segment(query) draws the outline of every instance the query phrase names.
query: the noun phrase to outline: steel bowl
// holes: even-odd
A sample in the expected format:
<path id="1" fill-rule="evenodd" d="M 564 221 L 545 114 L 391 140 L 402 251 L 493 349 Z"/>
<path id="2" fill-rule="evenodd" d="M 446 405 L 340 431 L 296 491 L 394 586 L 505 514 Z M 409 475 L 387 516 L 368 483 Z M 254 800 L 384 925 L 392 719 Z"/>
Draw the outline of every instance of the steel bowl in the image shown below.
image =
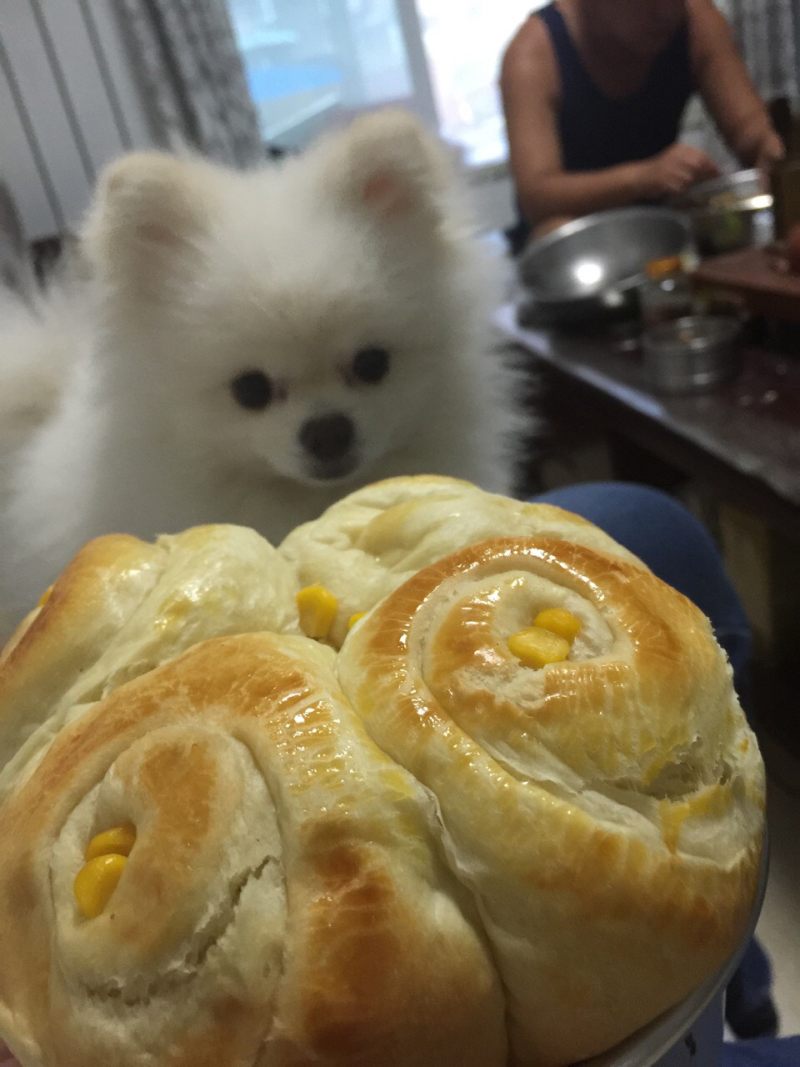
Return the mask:
<path id="1" fill-rule="evenodd" d="M 748 247 L 760 247 L 769 243 L 773 236 L 773 199 L 766 176 L 758 168 L 736 172 L 698 184 L 690 189 L 682 200 L 682 204 L 689 213 L 694 237 L 701 255 L 705 256 L 725 253 Z"/>
<path id="2" fill-rule="evenodd" d="M 731 173 L 696 184 L 687 191 L 682 202 L 691 207 L 717 207 L 722 208 L 764 194 L 769 194 L 769 183 L 765 174 L 756 167 Z"/>
<path id="3" fill-rule="evenodd" d="M 717 315 L 694 315 L 680 318 L 672 322 L 663 323 L 644 331 L 642 338 L 643 365 L 652 386 L 662 392 L 677 394 L 704 392 L 734 377 L 741 367 L 741 356 L 737 343 L 741 329 L 740 321 L 734 317 Z"/>
<path id="4" fill-rule="evenodd" d="M 666 208 L 648 207 L 633 207 L 598 213 L 569 222 L 529 245 L 521 255 L 518 266 L 519 276 L 531 299 L 546 319 L 569 321 L 608 314 L 629 302 L 629 294 L 645 281 L 645 267 L 651 260 L 683 254 L 691 249 L 691 229 L 685 216 Z"/>

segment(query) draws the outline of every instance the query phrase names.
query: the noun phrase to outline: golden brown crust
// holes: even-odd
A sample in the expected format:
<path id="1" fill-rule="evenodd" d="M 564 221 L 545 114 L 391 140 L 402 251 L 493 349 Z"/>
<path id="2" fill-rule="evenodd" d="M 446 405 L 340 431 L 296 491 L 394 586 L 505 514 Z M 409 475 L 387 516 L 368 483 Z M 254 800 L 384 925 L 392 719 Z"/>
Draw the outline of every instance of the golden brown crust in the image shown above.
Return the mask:
<path id="1" fill-rule="evenodd" d="M 338 659 L 342 685 L 377 743 L 437 795 L 455 867 L 476 889 L 509 999 L 514 1047 L 519 1063 L 566 1064 L 604 1050 L 680 999 L 724 962 L 743 934 L 755 892 L 763 815 L 763 779 L 755 742 L 732 695 L 729 669 L 704 617 L 687 600 L 636 565 L 575 544 L 544 538 L 496 540 L 458 552 L 416 575 L 379 605 L 348 637 Z M 507 649 L 506 638 L 554 600 L 583 619 L 585 638 L 574 645 L 571 660 L 536 671 L 521 665 Z"/>
<path id="2" fill-rule="evenodd" d="M 294 575 L 288 564 L 254 531 L 235 526 L 209 525 L 162 537 L 154 545 L 123 535 L 109 535 L 88 543 L 61 575 L 0 663 L 0 798 L 32 768 L 67 719 L 126 681 L 144 673 L 205 638 L 221 634 L 267 629 L 279 632 L 298 632 Z"/>
<path id="3" fill-rule="evenodd" d="M 326 650 L 302 638 L 249 635 L 204 642 L 174 662 L 122 687 L 61 733 L 29 779 L 0 811 L 0 911 L 16 920 L 4 926 L 4 965 L 0 974 L 1 1016 L 30 1062 L 103 1067 L 113 1063 L 196 1067 L 197 1063 L 254 1064 L 501 1064 L 505 1056 L 502 1000 L 481 939 L 463 914 L 459 888 L 438 860 L 429 834 L 426 796 L 412 780 L 376 749 L 339 696 Z M 137 840 L 112 901 L 99 918 L 80 918 L 70 891 L 85 842 L 100 829 L 123 820 L 137 826 Z"/>
<path id="4" fill-rule="evenodd" d="M 26 1067 L 307 1067 L 507 1067 L 508 1063 L 560 1067 L 606 1048 L 676 1001 L 717 968 L 741 938 L 752 905 L 763 824 L 763 772 L 758 750 L 733 693 L 729 668 L 704 616 L 599 530 L 564 511 L 497 498 L 449 478 L 394 479 L 359 491 L 273 549 L 250 530 L 204 526 L 150 545 L 117 535 L 85 547 L 0 659 L 0 927 L 0 1028 Z M 137 842 L 109 904 L 95 920 L 80 918 L 72 889 L 86 843 L 96 832 L 130 821 Z M 506 642 L 545 608 L 563 608 L 581 621 L 568 660 L 537 670 L 521 666 Z M 342 598 L 333 649 L 297 636 L 297 586 L 322 581 Z M 344 640 L 347 612 L 371 608 Z"/>
<path id="5" fill-rule="evenodd" d="M 301 584 L 323 583 L 339 598 L 340 609 L 330 638 L 337 647 L 343 643 L 350 615 L 367 611 L 416 572 L 457 549 L 497 536 L 553 536 L 592 546 L 612 556 L 637 562 L 632 554 L 591 523 L 554 505 L 527 503 L 482 491 L 470 483 L 447 477 L 419 476 L 387 479 L 359 489 L 332 506 L 319 518 L 292 531 L 280 546 L 280 553 L 295 567 Z"/>
<path id="6" fill-rule="evenodd" d="M 120 617 L 134 610 L 152 587 L 158 575 L 163 553 L 155 546 L 125 535 L 108 535 L 88 543 L 68 566 L 49 592 L 43 591 L 43 604 L 32 611 L 6 647 L 0 665 L 0 766 L 4 765 L 17 749 L 22 738 L 46 716 L 53 693 L 62 693 L 97 658 L 118 628 Z"/>

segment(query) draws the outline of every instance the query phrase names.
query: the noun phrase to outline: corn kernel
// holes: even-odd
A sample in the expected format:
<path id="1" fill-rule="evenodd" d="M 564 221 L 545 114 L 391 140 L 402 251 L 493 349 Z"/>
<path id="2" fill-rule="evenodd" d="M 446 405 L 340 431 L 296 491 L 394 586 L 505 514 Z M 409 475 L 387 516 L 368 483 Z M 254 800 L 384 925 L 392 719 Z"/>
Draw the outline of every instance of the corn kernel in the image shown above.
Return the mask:
<path id="1" fill-rule="evenodd" d="M 540 627 L 532 627 L 509 637 L 507 642 L 509 650 L 527 667 L 540 668 L 550 663 L 560 662 L 567 659 L 570 651 L 570 646 L 567 640 L 560 636 Z"/>
<path id="2" fill-rule="evenodd" d="M 534 620 L 534 626 L 540 627 L 562 637 L 570 643 L 574 640 L 581 628 L 581 621 L 570 612 L 563 609 L 551 608 L 540 611 Z"/>
<path id="3" fill-rule="evenodd" d="M 98 856 L 86 863 L 75 878 L 74 887 L 75 898 L 81 913 L 89 919 L 99 916 L 104 910 L 115 890 L 127 862 L 127 857 L 120 855 L 103 855 Z"/>
<path id="4" fill-rule="evenodd" d="M 349 630 L 362 618 L 366 615 L 366 612 L 360 612 L 352 614 L 349 618 L 347 625 L 347 629 Z"/>
<path id="5" fill-rule="evenodd" d="M 296 601 L 299 613 L 301 629 L 308 637 L 318 639 L 325 639 L 328 635 L 333 624 L 338 608 L 337 598 L 327 589 L 319 584 L 302 588 L 296 595 Z"/>
<path id="6" fill-rule="evenodd" d="M 94 836 L 86 848 L 85 857 L 87 861 L 103 855 L 113 854 L 128 856 L 136 840 L 136 832 L 134 827 L 130 825 L 124 825 L 111 828 Z"/>

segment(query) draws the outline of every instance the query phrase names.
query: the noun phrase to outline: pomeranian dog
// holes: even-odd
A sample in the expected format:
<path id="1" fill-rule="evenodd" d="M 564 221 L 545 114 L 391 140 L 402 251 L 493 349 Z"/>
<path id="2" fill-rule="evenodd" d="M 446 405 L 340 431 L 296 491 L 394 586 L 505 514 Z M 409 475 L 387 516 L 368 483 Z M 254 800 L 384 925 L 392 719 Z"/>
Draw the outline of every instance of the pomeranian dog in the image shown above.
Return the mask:
<path id="1" fill-rule="evenodd" d="M 80 238 L 91 279 L 72 300 L 70 341 L 76 351 L 55 410 L 10 456 L 4 490 L 0 600 L 7 617 L 18 618 L 84 541 L 103 532 L 124 531 L 146 537 L 209 521 L 251 525 L 276 544 L 294 526 L 315 516 L 353 486 L 390 475 L 429 472 L 464 477 L 494 491 L 511 490 L 511 450 L 520 428 L 513 373 L 490 348 L 490 319 L 499 268 L 473 236 L 445 151 L 409 114 L 384 110 L 362 118 L 283 163 L 240 173 L 204 160 L 156 153 L 135 153 L 115 161 L 103 176 Z M 29 314 L 29 345 L 53 346 L 54 316 Z M 8 338 L 0 323 L 0 395 L 13 395 L 2 385 L 8 345 L 20 345 L 19 328 Z M 0 419 L 10 417 L 7 400 L 0 400 Z"/>

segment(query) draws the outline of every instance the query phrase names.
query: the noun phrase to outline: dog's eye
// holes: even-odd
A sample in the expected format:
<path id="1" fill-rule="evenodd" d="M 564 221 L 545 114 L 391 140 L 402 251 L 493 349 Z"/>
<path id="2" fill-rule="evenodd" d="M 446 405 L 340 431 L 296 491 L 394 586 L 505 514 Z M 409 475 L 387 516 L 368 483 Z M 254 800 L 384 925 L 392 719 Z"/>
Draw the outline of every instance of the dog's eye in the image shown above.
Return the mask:
<path id="1" fill-rule="evenodd" d="M 357 351 L 353 361 L 351 371 L 352 376 L 359 381 L 370 384 L 378 383 L 385 377 L 389 370 L 390 360 L 389 352 L 379 347 L 368 347 Z"/>
<path id="2" fill-rule="evenodd" d="M 230 388 L 236 402 L 244 408 L 251 410 L 260 410 L 266 408 L 272 400 L 273 388 L 269 378 L 263 372 L 254 370 L 245 372 L 239 375 L 231 381 Z"/>

